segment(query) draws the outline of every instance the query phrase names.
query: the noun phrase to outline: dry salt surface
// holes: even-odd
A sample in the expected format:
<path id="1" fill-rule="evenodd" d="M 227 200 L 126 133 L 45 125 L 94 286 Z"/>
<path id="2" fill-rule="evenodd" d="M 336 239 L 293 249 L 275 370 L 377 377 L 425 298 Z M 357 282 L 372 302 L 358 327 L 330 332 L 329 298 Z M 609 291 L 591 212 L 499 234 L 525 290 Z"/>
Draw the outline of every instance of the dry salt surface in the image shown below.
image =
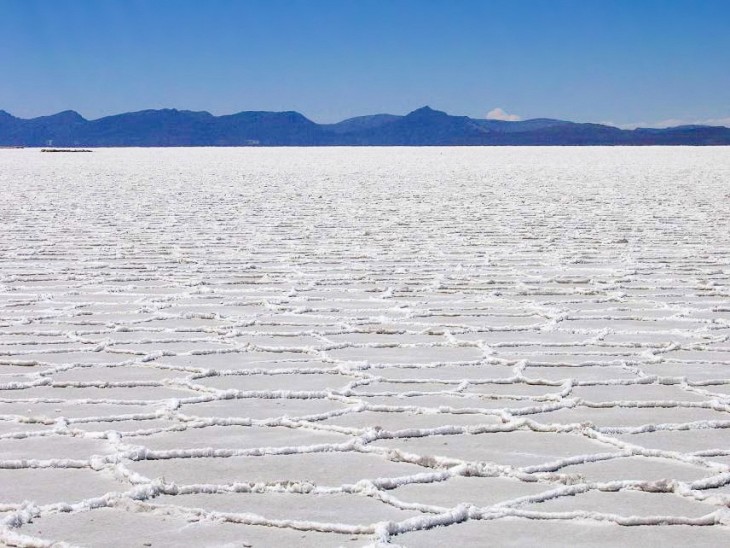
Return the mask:
<path id="1" fill-rule="evenodd" d="M 0 544 L 11 546 L 400 546 L 729 545 L 730 531 L 730 150 L 723 148 L 629 148 L 105 149 L 86 155 L 43 155 L 34 150 L 0 150 Z"/>

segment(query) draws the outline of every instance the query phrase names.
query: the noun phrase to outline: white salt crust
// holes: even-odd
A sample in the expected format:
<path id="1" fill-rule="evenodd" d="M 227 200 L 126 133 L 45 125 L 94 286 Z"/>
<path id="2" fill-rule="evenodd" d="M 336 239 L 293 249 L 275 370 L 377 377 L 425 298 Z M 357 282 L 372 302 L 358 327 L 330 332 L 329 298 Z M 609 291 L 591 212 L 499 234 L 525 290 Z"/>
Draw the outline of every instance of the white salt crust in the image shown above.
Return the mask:
<path id="1" fill-rule="evenodd" d="M 567 537 L 583 545 L 636 544 L 659 538 L 664 546 L 726 542 L 730 520 L 730 157 L 725 148 L 619 148 L 103 149 L 88 155 L 39 155 L 36 150 L 0 150 L 0 542 L 10 546 L 349 545 L 564 545 Z"/>

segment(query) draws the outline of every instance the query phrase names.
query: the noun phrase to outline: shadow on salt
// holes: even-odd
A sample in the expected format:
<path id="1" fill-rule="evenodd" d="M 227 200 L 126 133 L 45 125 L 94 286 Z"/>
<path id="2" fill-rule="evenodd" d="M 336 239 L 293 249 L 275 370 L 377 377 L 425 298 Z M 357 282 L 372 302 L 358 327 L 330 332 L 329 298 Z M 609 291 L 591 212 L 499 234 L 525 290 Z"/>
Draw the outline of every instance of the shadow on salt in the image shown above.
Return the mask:
<path id="1" fill-rule="evenodd" d="M 452 508 L 460 504 L 470 504 L 480 507 L 484 507 L 526 496 L 533 495 L 553 489 L 555 486 L 545 482 L 525 482 L 510 478 L 498 477 L 483 477 L 475 476 L 469 477 L 457 476 L 441 482 L 405 484 L 389 491 L 390 495 L 403 502 L 416 503 Z"/>
<path id="2" fill-rule="evenodd" d="M 312 446 L 326 444 L 339 444 L 349 441 L 349 437 L 342 434 L 304 428 L 242 426 L 237 425 L 192 427 L 183 430 L 176 430 L 159 433 L 152 436 L 124 437 L 124 443 L 136 446 L 142 446 L 154 451 L 169 451 L 206 448 L 225 449 L 284 448 L 295 446 Z"/>
<path id="3" fill-rule="evenodd" d="M 550 499 L 546 501 L 524 506 L 524 508 L 541 512 L 562 512 L 581 511 L 613 514 L 626 517 L 637 516 L 678 516 L 694 518 L 706 515 L 718 509 L 718 506 L 697 501 L 671 493 L 653 493 L 633 490 L 611 491 L 592 490 L 587 492 L 571 496 L 562 496 Z"/>
<path id="4" fill-rule="evenodd" d="M 246 483 L 279 484 L 290 486 L 294 484 L 312 484 L 322 487 L 339 487 L 345 484 L 353 485 L 364 479 L 397 478 L 421 473 L 428 470 L 414 464 L 390 461 L 376 455 L 348 452 L 320 452 L 316 453 L 296 453 L 284 455 L 249 456 L 221 458 L 175 458 L 132 462 L 128 466 L 131 470 L 149 478 L 161 478 L 179 485 L 192 484 L 215 484 Z"/>
<path id="5" fill-rule="evenodd" d="M 325 398 L 305 398 L 267 397 L 263 394 L 261 397 L 217 400 L 208 401 L 192 404 L 183 404 L 179 410 L 180 414 L 188 418 L 199 417 L 213 419 L 220 419 L 222 425 L 228 419 L 246 419 L 275 421 L 285 417 L 293 420 L 305 418 L 318 419 L 334 416 L 352 409 L 352 406 Z"/>
<path id="6" fill-rule="evenodd" d="M 163 356 L 154 363 L 204 370 L 216 370 L 220 371 L 261 368 L 268 369 L 305 367 L 317 367 L 321 362 L 311 362 L 316 365 L 309 365 L 302 363 L 310 358 L 305 352 L 277 352 L 246 351 L 240 352 L 211 353 L 170 356 Z M 320 367 L 332 367 L 332 365 L 320 365 Z"/>
<path id="7" fill-rule="evenodd" d="M 477 347 L 435 346 L 394 346 L 390 347 L 351 347 L 326 351 L 326 355 L 336 360 L 351 361 L 362 361 L 372 364 L 429 364 L 451 362 L 466 362 L 478 360 L 483 356 L 483 352 Z"/>
<path id="8" fill-rule="evenodd" d="M 324 370 L 320 373 L 308 373 L 264 374 L 226 375 L 198 378 L 192 381 L 197 385 L 224 390 L 260 391 L 322 391 L 331 390 L 336 391 L 345 389 L 349 384 L 358 378 Z"/>
<path id="9" fill-rule="evenodd" d="M 445 457 L 466 462 L 483 462 L 518 467 L 530 466 L 557 461 L 573 456 L 615 452 L 615 448 L 577 434 L 546 432 L 521 431 L 491 432 L 476 434 L 437 435 L 423 437 L 405 437 L 375 441 L 372 445 L 401 451 L 426 457 Z"/>
<path id="10" fill-rule="evenodd" d="M 205 521 L 191 521 L 187 516 L 167 515 L 163 512 L 144 512 L 133 507 L 129 510 L 104 508 L 73 514 L 48 514 L 22 527 L 18 533 L 85 546 L 97 545 L 100 538 L 104 539 L 104 546 L 110 548 L 128 548 L 132 542 L 138 546 L 170 547 L 191 546 L 263 546 L 338 547 L 350 539 L 350 535 L 320 533 L 315 531 L 300 531 L 286 528 Z"/>
<path id="11" fill-rule="evenodd" d="M 557 410 L 537 413 L 526 415 L 530 419 L 542 424 L 591 424 L 601 429 L 615 430 L 628 429 L 648 425 L 671 424 L 680 424 L 699 421 L 724 421 L 728 419 L 725 413 L 711 409 L 695 407 L 596 407 L 576 406 Z"/>
<path id="12" fill-rule="evenodd" d="M 712 469 L 688 464 L 670 459 L 638 456 L 633 457 L 618 457 L 614 459 L 567 466 L 557 471 L 558 474 L 575 476 L 589 482 L 615 482 L 628 480 L 643 481 L 658 481 L 675 480 L 688 482 L 716 474 Z"/>
<path id="13" fill-rule="evenodd" d="M 1 498 L 3 504 L 19 504 L 25 501 L 29 501 L 39 505 L 58 503 L 75 503 L 86 499 L 99 497 L 111 492 L 123 492 L 129 489 L 130 485 L 114 479 L 104 472 L 91 472 L 86 469 L 61 468 L 42 468 L 10 470 L 0 469 L 0 483 L 3 487 Z"/>
<path id="14" fill-rule="evenodd" d="M 154 504 L 166 504 L 190 508 L 200 508 L 206 511 L 255 514 L 271 520 L 291 520 L 348 525 L 353 526 L 376 523 L 382 521 L 401 521 L 422 514 L 417 511 L 400 509 L 370 497 L 355 494 L 341 493 L 323 494 L 319 493 L 265 492 L 263 493 L 231 493 L 164 495 L 149 501 Z"/>
<path id="15" fill-rule="evenodd" d="M 584 520 L 533 520 L 514 518 L 504 518 L 499 520 L 479 521 L 472 520 L 446 527 L 408 533 L 394 537 L 392 542 L 405 546 L 417 546 L 421 548 L 439 548 L 453 544 L 453 539 L 458 537 L 460 545 L 467 546 L 497 545 L 503 547 L 540 546 L 544 548 L 563 548 L 568 544 L 575 546 L 721 546 L 727 542 L 727 532 L 724 528 L 685 526 L 676 525 L 660 527 L 625 527 L 613 524 L 599 523 L 588 523 Z"/>

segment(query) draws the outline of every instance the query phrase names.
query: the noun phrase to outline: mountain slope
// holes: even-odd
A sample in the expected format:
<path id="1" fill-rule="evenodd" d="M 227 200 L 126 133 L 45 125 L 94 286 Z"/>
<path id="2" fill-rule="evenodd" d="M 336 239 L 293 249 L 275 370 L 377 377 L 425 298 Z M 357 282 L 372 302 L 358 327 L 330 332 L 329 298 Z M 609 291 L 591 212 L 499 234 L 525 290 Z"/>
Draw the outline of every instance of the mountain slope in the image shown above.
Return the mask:
<path id="1" fill-rule="evenodd" d="M 402 118 L 402 116 L 387 114 L 377 114 L 373 115 L 361 116 L 344 120 L 334 124 L 325 124 L 320 127 L 333 133 L 340 134 L 352 133 L 371 129 L 379 127 Z"/>

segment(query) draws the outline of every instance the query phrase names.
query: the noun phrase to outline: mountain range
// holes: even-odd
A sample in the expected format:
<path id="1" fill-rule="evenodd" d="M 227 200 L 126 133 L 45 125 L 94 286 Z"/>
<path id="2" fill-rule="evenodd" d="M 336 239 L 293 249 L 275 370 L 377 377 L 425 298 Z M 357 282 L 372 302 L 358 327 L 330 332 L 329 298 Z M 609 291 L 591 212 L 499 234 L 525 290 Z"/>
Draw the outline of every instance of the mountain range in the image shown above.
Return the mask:
<path id="1" fill-rule="evenodd" d="M 231 146 L 458 146 L 539 145 L 563 146 L 584 145 L 730 145 L 730 127 L 690 125 L 662 129 L 640 128 L 629 130 L 601 124 L 582 123 L 542 118 L 519 121 L 506 121 L 453 116 L 426 106 L 404 115 L 379 114 L 352 118 L 333 124 L 318 124 L 297 112 L 248 111 L 218 117 L 206 112 L 170 109 L 138 111 L 88 121 L 74 110 L 31 119 L 21 119 L 0 109 L 0 146 L 112 147 Z"/>

